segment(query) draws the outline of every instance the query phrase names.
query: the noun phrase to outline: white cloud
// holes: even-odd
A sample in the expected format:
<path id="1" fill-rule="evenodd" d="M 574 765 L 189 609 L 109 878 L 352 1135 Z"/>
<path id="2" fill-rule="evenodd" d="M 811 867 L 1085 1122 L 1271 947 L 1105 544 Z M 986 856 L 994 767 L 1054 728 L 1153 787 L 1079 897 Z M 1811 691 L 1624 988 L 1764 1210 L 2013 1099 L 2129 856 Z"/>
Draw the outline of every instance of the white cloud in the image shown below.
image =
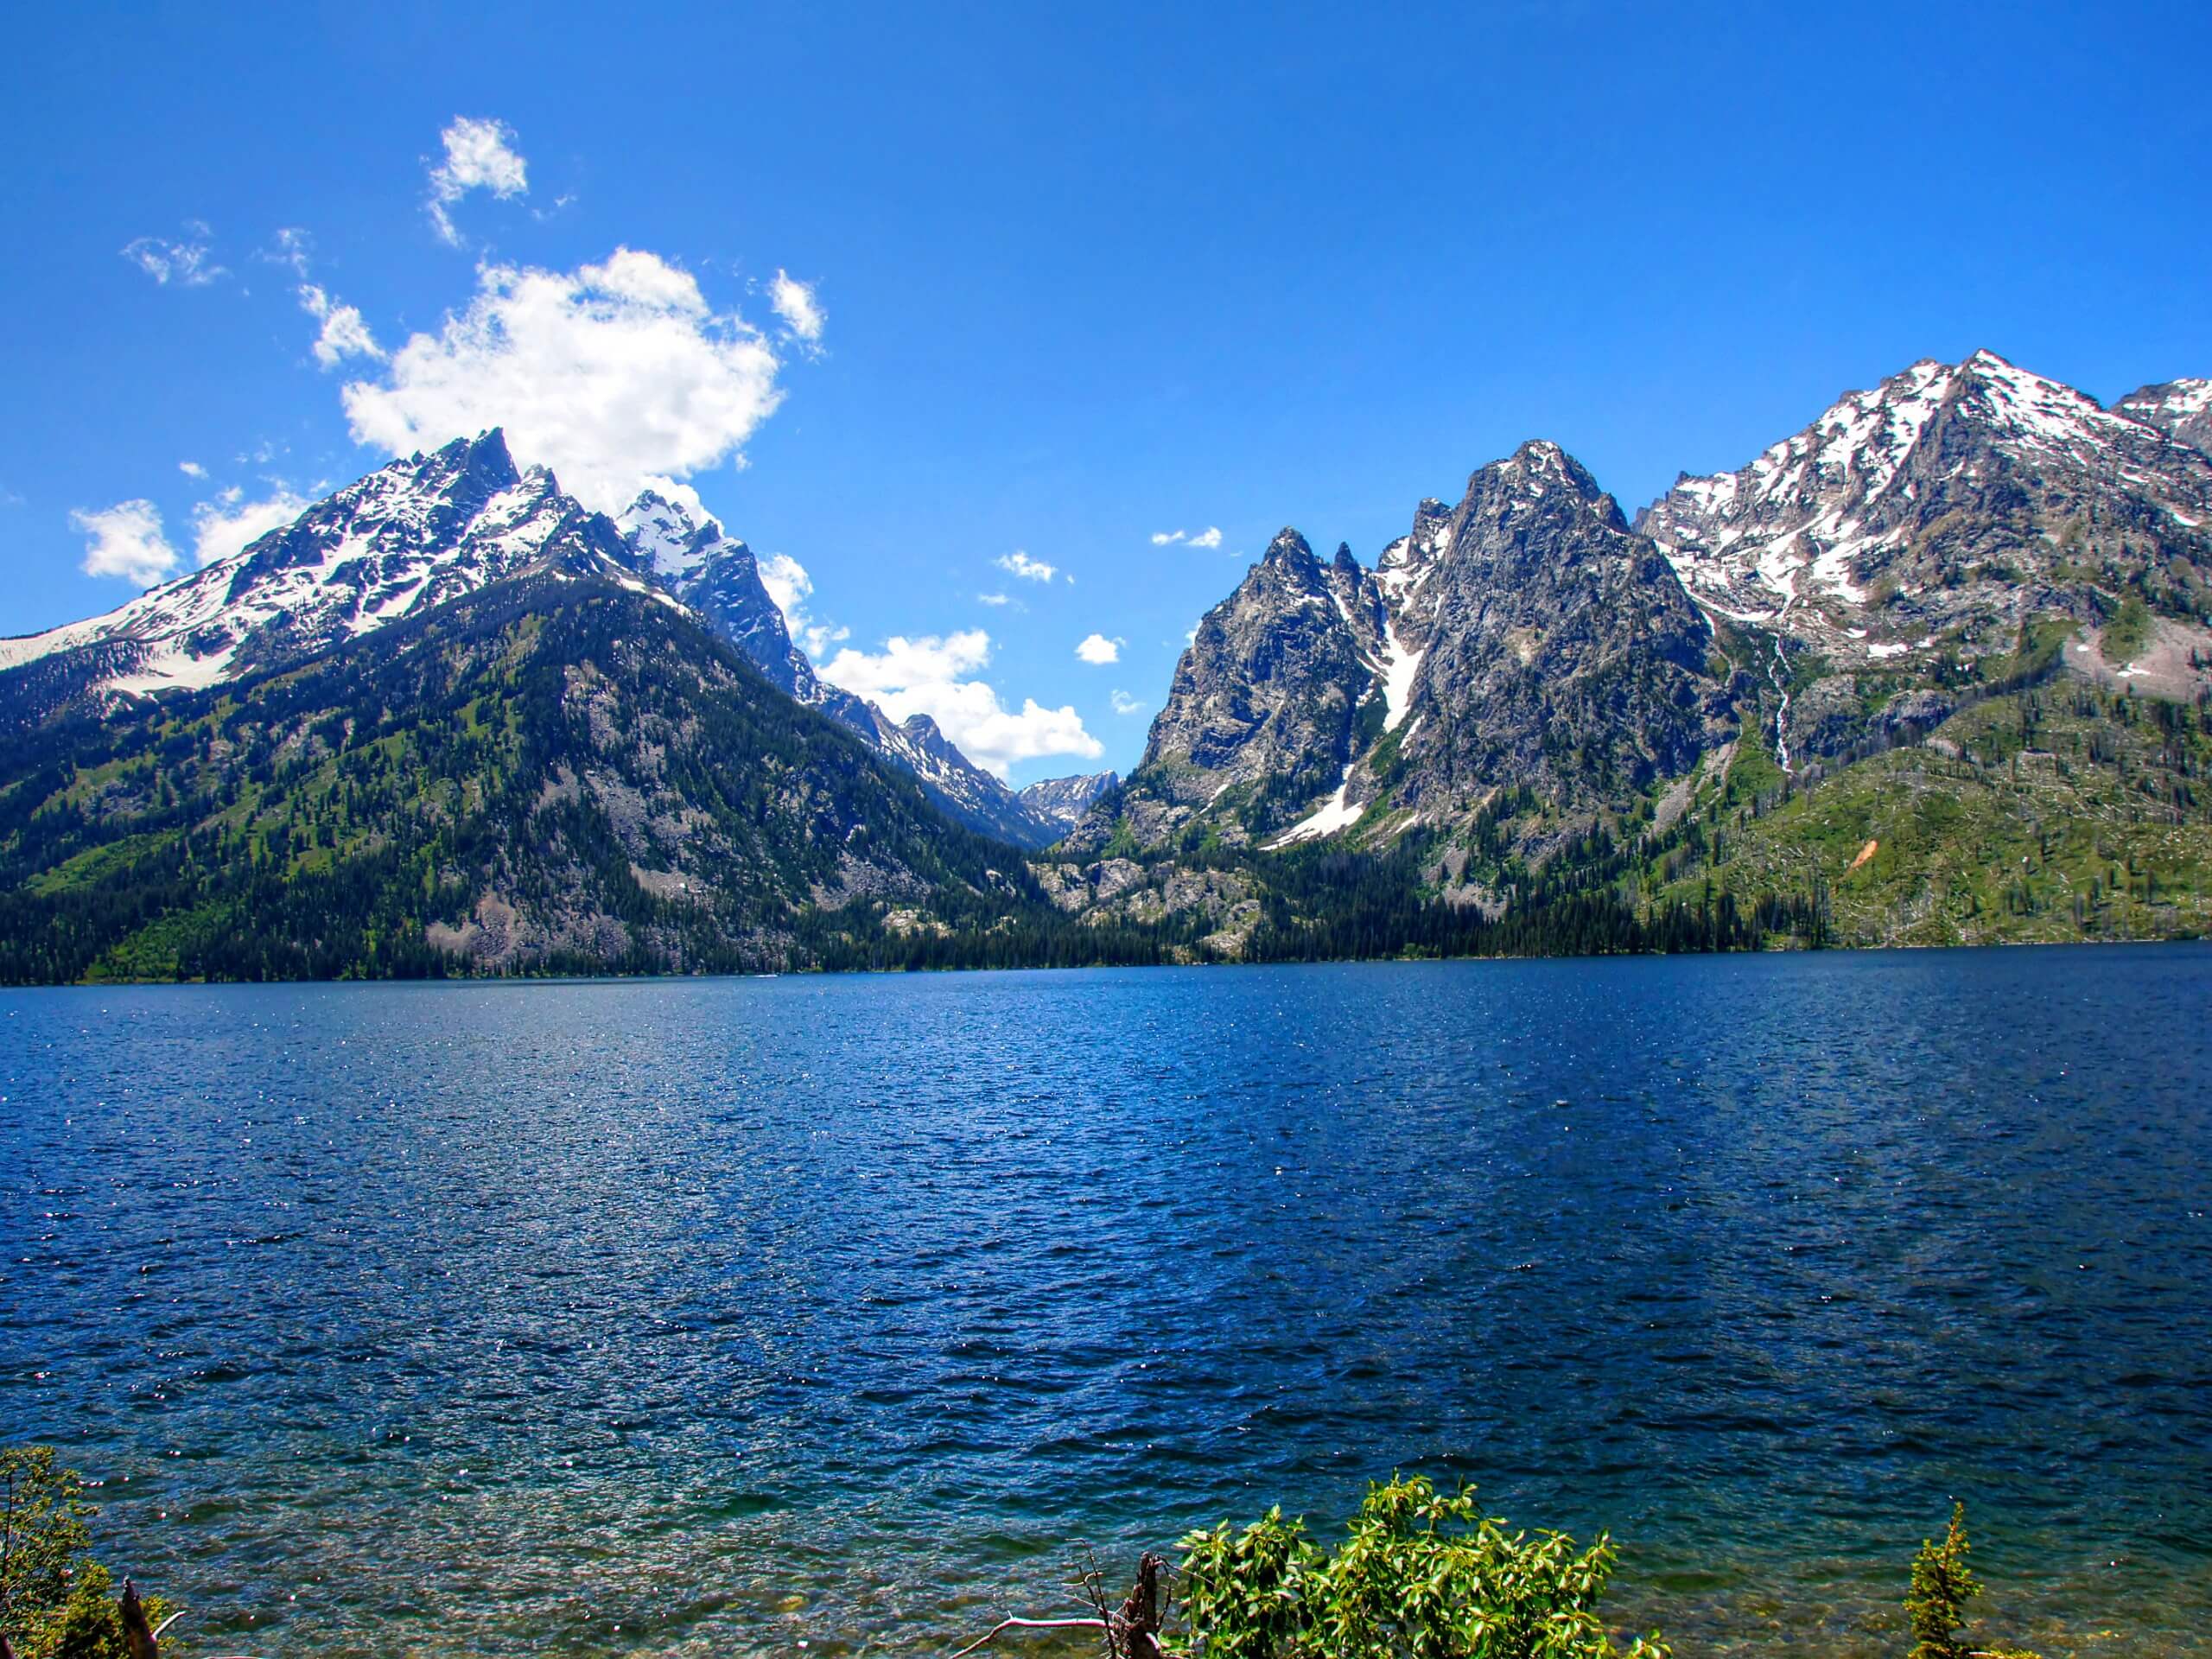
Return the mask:
<path id="1" fill-rule="evenodd" d="M 1223 531 L 1217 527 L 1210 527 L 1203 531 L 1191 532 L 1179 529 L 1171 531 L 1154 532 L 1149 538 L 1154 546 L 1165 546 L 1180 543 L 1200 549 L 1218 549 L 1223 543 Z"/>
<path id="2" fill-rule="evenodd" d="M 208 241 L 211 228 L 202 221 L 190 220 L 185 223 L 186 239 L 177 241 L 143 236 L 128 244 L 119 252 L 163 286 L 174 281 L 183 286 L 205 286 L 228 274 L 226 269 L 211 262 Z"/>
<path id="3" fill-rule="evenodd" d="M 783 321 L 790 334 L 810 345 L 819 343 L 826 323 L 826 312 L 820 304 L 812 286 L 791 277 L 779 268 L 770 287 L 771 302 L 775 312 Z"/>
<path id="4" fill-rule="evenodd" d="M 1049 709 L 1027 698 L 1018 712 L 1006 709 L 991 685 L 969 677 L 989 663 L 990 640 L 981 629 L 913 639 L 893 635 L 878 654 L 844 649 L 823 670 L 825 678 L 876 702 L 896 721 L 925 712 L 963 753 L 1003 779 L 1019 760 L 1067 753 L 1096 759 L 1103 747 L 1087 732 L 1072 705 Z"/>
<path id="5" fill-rule="evenodd" d="M 1154 546 L 1164 546 L 1179 543 L 1185 539 L 1185 532 L 1179 529 L 1172 531 L 1155 532 L 1151 535 L 1150 540 Z"/>
<path id="6" fill-rule="evenodd" d="M 194 508 L 194 551 L 198 563 L 203 567 L 234 555 L 268 531 L 289 524 L 311 505 L 279 482 L 267 499 L 245 503 L 241 492 L 234 488 L 222 492 L 216 503 L 202 502 Z"/>
<path id="7" fill-rule="evenodd" d="M 1003 592 L 977 594 L 977 601 L 984 605 L 995 607 L 1007 607 L 1013 602 L 1009 595 Z"/>
<path id="8" fill-rule="evenodd" d="M 737 315 L 715 313 L 690 274 L 649 252 L 619 248 L 605 263 L 566 274 L 511 266 L 480 267 L 478 293 L 465 311 L 447 317 L 438 334 L 416 334 L 391 358 L 382 381 L 348 383 L 342 393 L 355 440 L 401 454 L 501 425 L 522 462 L 549 464 L 569 490 L 594 509 L 618 512 L 653 477 L 682 478 L 726 462 L 779 404 L 777 356 L 767 342 Z"/>
<path id="9" fill-rule="evenodd" d="M 996 566 L 1020 579 L 1049 583 L 1058 572 L 1058 566 L 1033 558 L 1024 551 L 1018 550 L 1011 554 L 1001 556 L 995 561 Z"/>
<path id="10" fill-rule="evenodd" d="M 361 356 L 382 362 L 386 355 L 378 345 L 357 308 L 333 301 L 321 286 L 303 283 L 297 290 L 302 309 L 320 321 L 322 326 L 312 350 L 323 368 L 334 367 L 347 356 Z"/>
<path id="11" fill-rule="evenodd" d="M 175 573 L 180 561 L 163 533 L 160 514 L 151 502 L 142 499 L 124 501 L 99 511 L 75 510 L 69 516 L 75 530 L 90 537 L 81 568 L 88 576 L 124 578 L 143 588 L 151 586 Z"/>
<path id="12" fill-rule="evenodd" d="M 1119 661 L 1121 646 L 1127 642 L 1119 637 L 1109 639 L 1094 632 L 1085 637 L 1075 649 L 1075 654 L 1084 662 L 1095 665 L 1112 664 Z"/>
<path id="13" fill-rule="evenodd" d="M 1188 545 L 1193 548 L 1205 549 L 1218 549 L 1223 543 L 1223 531 L 1217 527 L 1210 527 L 1204 531 L 1194 533 L 1188 538 Z"/>
<path id="14" fill-rule="evenodd" d="M 207 476 L 206 467 L 199 462 L 188 460 L 178 462 L 179 471 L 188 477 L 197 480 L 203 480 Z"/>
<path id="15" fill-rule="evenodd" d="M 813 584 L 807 570 L 788 554 L 778 553 L 757 558 L 756 564 L 762 584 L 785 617 L 789 632 L 810 658 L 820 658 L 831 646 L 849 638 L 849 629 L 821 622 L 810 615 L 805 604 L 813 593 Z"/>
<path id="16" fill-rule="evenodd" d="M 308 276 L 312 259 L 313 239 L 309 232 L 301 227 L 281 227 L 275 232 L 275 246 L 256 256 L 269 263 L 286 266 L 303 282 Z"/>
<path id="17" fill-rule="evenodd" d="M 1110 703 L 1114 713 L 1118 715 L 1128 716 L 1141 713 L 1149 706 L 1145 702 L 1118 688 L 1110 693 Z"/>
<path id="18" fill-rule="evenodd" d="M 526 161 L 515 148 L 516 134 L 497 119 L 458 117 L 441 133 L 446 159 L 429 173 L 430 195 L 426 206 L 437 235 L 449 245 L 461 246 L 463 241 L 448 210 L 471 189 L 484 188 L 503 200 L 527 193 Z"/>

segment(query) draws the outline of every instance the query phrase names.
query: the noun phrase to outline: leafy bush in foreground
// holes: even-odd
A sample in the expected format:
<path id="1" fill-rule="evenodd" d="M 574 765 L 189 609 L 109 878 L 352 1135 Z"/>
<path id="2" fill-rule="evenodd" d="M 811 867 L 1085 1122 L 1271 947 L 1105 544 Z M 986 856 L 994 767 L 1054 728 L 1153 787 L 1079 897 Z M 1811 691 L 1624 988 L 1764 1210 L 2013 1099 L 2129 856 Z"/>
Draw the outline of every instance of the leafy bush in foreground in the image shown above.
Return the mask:
<path id="1" fill-rule="evenodd" d="M 84 1520 L 95 1510 L 80 1495 L 83 1483 L 74 1472 L 60 1467 L 51 1446 L 0 1447 L 0 1644 L 21 1659 L 134 1659 L 126 1631 L 128 1610 L 137 1610 L 141 1628 L 162 1624 L 169 1611 L 156 1599 L 138 1610 L 127 1585 L 124 1599 L 117 1598 L 109 1570 L 87 1557 L 91 1539 Z"/>
<path id="2" fill-rule="evenodd" d="M 1503 1521 L 1481 1515 L 1471 1486 L 1444 1497 L 1423 1477 L 1372 1484 L 1344 1543 L 1332 1554 L 1312 1541 L 1300 1521 L 1286 1521 L 1278 1508 L 1240 1532 L 1224 1525 L 1185 1537 L 1179 1588 L 1187 1633 L 1183 1651 L 1211 1659 L 1665 1659 L 1669 1651 L 1654 1635 L 1618 1649 L 1596 1611 L 1616 1555 L 1607 1535 L 1585 1550 L 1561 1533 L 1509 1531 Z"/>

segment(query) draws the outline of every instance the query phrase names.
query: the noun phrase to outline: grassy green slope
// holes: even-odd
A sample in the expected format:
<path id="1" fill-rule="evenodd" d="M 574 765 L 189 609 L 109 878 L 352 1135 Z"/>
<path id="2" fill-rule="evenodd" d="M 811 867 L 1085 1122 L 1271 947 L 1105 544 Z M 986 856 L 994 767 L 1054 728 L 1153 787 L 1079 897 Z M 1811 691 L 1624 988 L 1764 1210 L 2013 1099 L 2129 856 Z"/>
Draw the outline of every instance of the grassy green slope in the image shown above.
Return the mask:
<path id="1" fill-rule="evenodd" d="M 2183 937 L 2212 930 L 2212 709 L 2107 695 L 2078 682 L 2064 681 L 1984 702 L 1950 719 L 1923 743 L 1867 758 L 1783 799 L 1737 787 L 1735 805 L 1709 812 L 1719 844 L 1655 864 L 1656 888 L 1680 899 L 1713 885 L 1740 894 L 1785 890 L 1825 893 L 1832 942 L 1841 944 L 1936 944 Z M 1770 754 L 1745 747 L 1736 767 L 1770 786 L 1777 776 Z"/>

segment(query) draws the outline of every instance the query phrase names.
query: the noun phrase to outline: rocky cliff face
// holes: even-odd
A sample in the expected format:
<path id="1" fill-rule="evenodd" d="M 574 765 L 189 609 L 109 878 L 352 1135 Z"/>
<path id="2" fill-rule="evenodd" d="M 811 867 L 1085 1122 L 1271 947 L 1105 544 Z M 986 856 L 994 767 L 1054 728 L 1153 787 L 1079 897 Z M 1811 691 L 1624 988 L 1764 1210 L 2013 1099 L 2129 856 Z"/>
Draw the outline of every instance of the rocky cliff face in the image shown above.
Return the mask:
<path id="1" fill-rule="evenodd" d="M 1463 813 L 1502 785 L 1518 785 L 1560 804 L 1618 803 L 1660 779 L 1686 772 L 1707 748 L 1732 734 L 1726 671 L 1708 667 L 1711 632 L 1656 546 L 1630 531 L 1618 506 L 1580 464 L 1554 443 L 1536 442 L 1475 474 L 1459 505 L 1445 518 L 1426 512 L 1414 533 L 1384 556 L 1381 581 L 1405 692 L 1389 702 L 1405 721 L 1390 771 L 1395 803 L 1430 817 Z"/>
<path id="2" fill-rule="evenodd" d="M 1943 652 L 1967 658 L 2013 651 L 2024 616 L 2060 613 L 2094 623 L 2124 590 L 2143 590 L 2157 608 L 2187 614 L 2212 607 L 2212 460 L 2176 435 L 2202 417 L 2196 382 L 2147 389 L 2108 411 L 2086 395 L 1981 351 L 1957 365 L 1923 361 L 1869 391 L 1849 393 L 1812 424 L 1736 473 L 1682 480 L 1638 517 L 1637 526 L 1662 547 L 1701 606 L 1814 646 L 1840 664 Z"/>
<path id="3" fill-rule="evenodd" d="M 1620 800 L 1694 765 L 1705 748 L 1733 734 L 1726 671 L 1707 666 L 1710 632 L 1657 547 L 1630 530 L 1616 505 L 1558 445 L 1537 442 L 1474 474 L 1458 507 L 1422 502 L 1409 534 L 1389 545 L 1371 571 L 1343 549 L 1325 566 L 1294 531 L 1283 531 L 1234 594 L 1202 620 L 1152 732 L 1145 760 L 1109 814 L 1102 808 L 1069 839 L 1071 852 L 1179 842 L 1195 834 L 1225 843 L 1278 847 L 1334 835 L 1373 815 L 1395 830 L 1470 814 L 1501 787 L 1528 788 L 1564 809 Z"/>

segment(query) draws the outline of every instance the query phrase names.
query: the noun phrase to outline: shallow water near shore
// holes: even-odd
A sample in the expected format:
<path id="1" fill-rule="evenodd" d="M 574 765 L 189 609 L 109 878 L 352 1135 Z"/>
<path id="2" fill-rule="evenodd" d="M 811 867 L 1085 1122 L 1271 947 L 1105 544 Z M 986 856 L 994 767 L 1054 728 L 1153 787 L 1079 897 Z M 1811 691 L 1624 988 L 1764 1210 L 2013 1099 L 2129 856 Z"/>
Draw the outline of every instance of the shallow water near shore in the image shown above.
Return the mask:
<path id="1" fill-rule="evenodd" d="M 1965 1498 L 1995 1635 L 2060 1654 L 2212 1654 L 2212 949 L 2177 946 L 1760 957 L 499 985 L 85 989 L 0 995 L 0 1440 L 49 1441 L 99 1481 L 101 1554 L 188 1605 L 190 1648 L 270 1654 L 935 1652 L 1010 1611 L 1064 1611 L 1065 1563 L 1087 1543 L 1120 1580 L 1141 1548 L 1274 1503 L 1332 1521 L 1395 1467 L 1477 1481 L 1495 1513 L 1621 1543 L 1612 1611 L 1691 1653 L 1892 1654 L 1912 1548 Z"/>

